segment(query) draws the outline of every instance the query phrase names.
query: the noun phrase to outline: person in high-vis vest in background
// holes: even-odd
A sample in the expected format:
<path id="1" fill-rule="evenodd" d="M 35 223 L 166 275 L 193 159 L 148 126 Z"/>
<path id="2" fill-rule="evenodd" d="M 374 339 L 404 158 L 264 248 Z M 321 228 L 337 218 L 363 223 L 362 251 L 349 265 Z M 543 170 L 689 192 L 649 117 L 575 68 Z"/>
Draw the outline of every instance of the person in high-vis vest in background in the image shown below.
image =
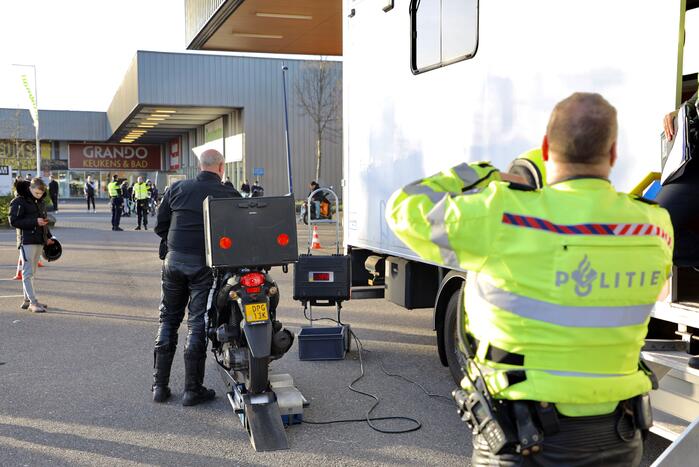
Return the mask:
<path id="1" fill-rule="evenodd" d="M 141 225 L 143 224 L 144 229 L 148 230 L 147 226 L 148 220 L 148 205 L 151 195 L 150 187 L 143 181 L 143 177 L 139 176 L 133 187 L 133 197 L 136 204 L 138 225 L 134 230 L 141 230 Z"/>
<path id="2" fill-rule="evenodd" d="M 123 202 L 123 196 L 120 185 L 118 181 L 118 175 L 114 173 L 112 181 L 107 186 L 111 204 L 112 220 L 112 231 L 124 231 L 119 226 L 121 217 Z"/>
<path id="3" fill-rule="evenodd" d="M 655 379 L 640 358 L 650 312 L 671 271 L 673 232 L 668 213 L 651 201 L 616 191 L 608 179 L 617 157 L 617 112 L 600 94 L 576 93 L 554 106 L 542 145 L 547 184 L 541 189 L 514 182 L 523 178 L 500 172 L 487 162 L 463 164 L 411 184 L 393 194 L 386 206 L 386 221 L 395 234 L 420 257 L 435 264 L 468 271 L 459 328 L 468 365 L 459 391 L 453 394 L 465 419 L 478 426 L 474 431 L 473 465 L 524 466 L 636 466 L 642 457 L 642 433 L 651 426 L 648 395 Z"/>

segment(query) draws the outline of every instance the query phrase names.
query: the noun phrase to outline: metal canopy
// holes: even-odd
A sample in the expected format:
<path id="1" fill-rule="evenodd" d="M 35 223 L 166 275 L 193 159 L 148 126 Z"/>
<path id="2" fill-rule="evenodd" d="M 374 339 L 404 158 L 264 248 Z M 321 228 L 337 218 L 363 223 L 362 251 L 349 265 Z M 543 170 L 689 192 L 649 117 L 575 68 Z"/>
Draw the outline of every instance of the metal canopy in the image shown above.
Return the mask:
<path id="1" fill-rule="evenodd" d="M 130 135 L 138 136 L 132 143 L 147 144 L 157 144 L 164 143 L 175 137 L 208 123 L 230 112 L 234 109 L 223 107 L 193 107 L 171 106 L 155 106 L 139 105 L 129 118 L 117 129 L 109 140 L 113 142 L 131 142 L 122 140 Z"/>
<path id="2" fill-rule="evenodd" d="M 188 49 L 201 50 L 235 51 L 288 54 L 328 55 L 342 55 L 342 0 L 296 0 L 292 2 L 285 0 L 229 0 L 224 2 L 188 45 Z"/>

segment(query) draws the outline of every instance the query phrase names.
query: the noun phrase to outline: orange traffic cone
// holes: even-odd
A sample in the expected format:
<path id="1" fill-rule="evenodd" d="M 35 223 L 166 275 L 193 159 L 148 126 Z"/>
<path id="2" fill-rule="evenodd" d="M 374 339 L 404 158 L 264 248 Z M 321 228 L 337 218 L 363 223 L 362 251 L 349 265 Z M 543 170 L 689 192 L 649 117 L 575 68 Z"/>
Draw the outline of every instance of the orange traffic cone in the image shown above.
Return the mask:
<path id="1" fill-rule="evenodd" d="M 16 275 L 11 279 L 16 280 L 22 280 L 22 267 L 21 269 L 22 264 L 22 260 L 20 257 L 18 260 Z"/>
<path id="2" fill-rule="evenodd" d="M 38 267 L 44 267 L 44 264 L 40 261 L 38 261 Z"/>
<path id="3" fill-rule="evenodd" d="M 317 226 L 314 226 L 313 233 L 311 249 L 322 249 L 319 239 L 318 233 Z"/>

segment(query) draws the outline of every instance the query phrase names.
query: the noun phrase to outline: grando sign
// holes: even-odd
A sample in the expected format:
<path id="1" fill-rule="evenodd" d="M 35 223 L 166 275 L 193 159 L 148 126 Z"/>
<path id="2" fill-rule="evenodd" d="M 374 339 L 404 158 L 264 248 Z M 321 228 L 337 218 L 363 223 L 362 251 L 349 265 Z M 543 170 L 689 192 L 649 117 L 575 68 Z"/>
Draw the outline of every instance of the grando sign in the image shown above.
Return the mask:
<path id="1" fill-rule="evenodd" d="M 156 171 L 161 170 L 161 149 L 159 145 L 102 144 L 69 144 L 69 169 L 117 170 Z"/>

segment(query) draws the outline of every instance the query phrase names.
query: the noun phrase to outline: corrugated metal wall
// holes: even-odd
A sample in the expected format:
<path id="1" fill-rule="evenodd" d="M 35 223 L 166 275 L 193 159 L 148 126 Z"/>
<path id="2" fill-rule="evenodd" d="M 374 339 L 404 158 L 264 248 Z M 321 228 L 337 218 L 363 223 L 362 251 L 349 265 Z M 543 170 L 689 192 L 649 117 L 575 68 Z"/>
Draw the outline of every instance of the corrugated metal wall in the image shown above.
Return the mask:
<path id="1" fill-rule="evenodd" d="M 295 91 L 295 82 L 300 79 L 303 65 L 309 61 L 214 55 L 149 52 L 138 52 L 138 92 L 140 103 L 149 105 L 196 106 L 241 108 L 244 136 L 245 178 L 253 180 L 253 168 L 258 167 L 265 169 L 265 176 L 260 178 L 267 195 L 288 193 L 288 181 L 286 163 L 282 77 L 282 62 L 288 65 L 288 86 L 289 122 L 294 188 L 297 197 L 306 196 L 308 183 L 315 177 L 315 134 L 311 120 L 302 114 Z M 342 168 L 342 148 L 341 135 L 334 140 L 322 142 L 324 153 L 321 180 L 326 185 L 333 185 L 339 193 Z M 203 129 L 197 129 L 196 143 L 188 142 L 192 147 L 203 142 Z M 341 68 L 340 62 L 328 62 L 331 66 Z M 343 111 L 338 108 L 338 119 Z"/>
<path id="2" fill-rule="evenodd" d="M 105 141 L 111 134 L 108 129 L 106 114 L 101 112 L 73 111 L 39 110 L 39 135 L 41 140 L 94 141 Z M 29 111 L 25 109 L 11 109 L 1 108 L 0 113 L 0 139 L 17 139 L 29 141 L 35 141 L 35 131 Z"/>
<path id="3" fill-rule="evenodd" d="M 138 74 L 138 53 L 129 65 L 121 84 L 115 93 L 107 111 L 107 116 L 110 130 L 108 136 L 109 138 L 133 111 L 139 103 Z"/>
<path id="4" fill-rule="evenodd" d="M 204 25 L 213 15 L 216 10 L 223 4 L 225 0 L 185 0 L 185 39 L 187 44 L 191 43 L 192 39 L 197 35 Z"/>

